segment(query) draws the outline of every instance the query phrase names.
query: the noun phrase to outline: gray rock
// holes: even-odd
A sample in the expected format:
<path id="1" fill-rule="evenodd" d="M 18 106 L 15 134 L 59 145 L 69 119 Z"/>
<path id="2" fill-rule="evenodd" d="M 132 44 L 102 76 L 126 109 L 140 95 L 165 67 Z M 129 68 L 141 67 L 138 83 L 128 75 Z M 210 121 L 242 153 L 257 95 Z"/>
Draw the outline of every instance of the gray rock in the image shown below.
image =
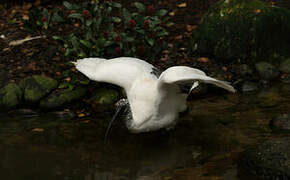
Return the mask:
<path id="1" fill-rule="evenodd" d="M 86 88 L 82 87 L 78 87 L 78 88 L 72 90 L 68 89 L 55 91 L 47 97 L 41 100 L 40 103 L 40 107 L 44 109 L 52 109 L 59 108 L 66 104 L 69 104 L 76 100 L 81 99 L 86 93 Z"/>
<path id="2" fill-rule="evenodd" d="M 282 79 L 281 77 L 281 81 L 284 83 L 290 84 L 290 74 L 286 74 Z"/>
<path id="3" fill-rule="evenodd" d="M 15 109 L 17 110 L 10 111 L 9 114 L 13 116 L 22 117 L 32 117 L 39 116 L 39 114 L 35 111 L 31 109 Z"/>
<path id="4" fill-rule="evenodd" d="M 1 110 L 5 110 L 14 108 L 20 104 L 21 102 L 22 97 L 22 93 L 21 89 L 17 84 L 13 83 L 10 83 L 4 87 L 0 90 L 0 107 L 2 107 Z"/>
<path id="5" fill-rule="evenodd" d="M 258 62 L 260 63 L 256 63 L 255 66 L 261 78 L 266 80 L 270 80 L 275 78 L 278 77 L 279 73 L 278 69 L 274 67 L 274 66 L 269 63 L 265 62 Z"/>
<path id="6" fill-rule="evenodd" d="M 290 140 L 289 136 L 284 138 L 268 140 L 266 141 L 248 148 L 245 152 L 242 153 L 241 158 L 238 162 L 239 171 L 242 172 L 247 173 L 247 177 L 250 176 L 265 180 L 288 180 L 290 177 Z"/>
<path id="7" fill-rule="evenodd" d="M 24 79 L 20 82 L 20 86 L 23 90 L 24 96 L 24 100 L 30 103 L 35 103 L 39 101 L 40 99 L 49 94 L 52 90 L 57 88 L 58 84 L 59 83 L 55 80 L 46 76 L 34 75 L 35 76 L 28 77 Z"/>
<path id="8" fill-rule="evenodd" d="M 247 81 L 243 83 L 241 89 L 242 92 L 249 92 L 256 91 L 258 89 L 258 85 L 256 83 Z"/>
<path id="9" fill-rule="evenodd" d="M 283 132 L 290 132 L 290 114 L 282 114 L 277 117 L 273 118 L 270 122 L 270 127 L 274 130 L 280 132 L 278 131 Z"/>
<path id="10" fill-rule="evenodd" d="M 287 60 L 283 60 L 280 65 L 280 71 L 284 73 L 290 73 L 290 59 L 285 59 Z"/>

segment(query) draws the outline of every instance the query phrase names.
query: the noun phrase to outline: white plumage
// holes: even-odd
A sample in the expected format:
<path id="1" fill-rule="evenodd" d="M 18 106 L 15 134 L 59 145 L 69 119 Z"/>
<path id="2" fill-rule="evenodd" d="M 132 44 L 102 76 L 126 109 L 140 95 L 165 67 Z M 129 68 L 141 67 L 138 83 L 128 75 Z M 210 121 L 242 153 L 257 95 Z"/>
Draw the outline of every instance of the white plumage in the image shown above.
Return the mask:
<path id="1" fill-rule="evenodd" d="M 140 59 L 127 57 L 119 57 L 121 58 L 109 59 L 109 60 L 98 58 L 87 58 L 75 61 L 74 63 L 77 69 L 92 80 L 96 81 L 109 83 L 117 85 L 125 89 L 127 97 L 129 102 L 132 115 L 132 120 L 127 122 L 126 124 L 129 130 L 136 133 L 157 130 L 163 128 L 171 128 L 176 124 L 179 112 L 186 110 L 186 99 L 188 94 L 181 93 L 180 85 L 191 83 L 192 86 L 189 92 L 194 88 L 197 87 L 199 82 L 212 84 L 225 89 L 231 92 L 235 92 L 235 89 L 227 82 L 218 80 L 210 77 L 200 70 L 185 66 L 175 66 L 167 69 L 159 75 L 156 67 Z"/>

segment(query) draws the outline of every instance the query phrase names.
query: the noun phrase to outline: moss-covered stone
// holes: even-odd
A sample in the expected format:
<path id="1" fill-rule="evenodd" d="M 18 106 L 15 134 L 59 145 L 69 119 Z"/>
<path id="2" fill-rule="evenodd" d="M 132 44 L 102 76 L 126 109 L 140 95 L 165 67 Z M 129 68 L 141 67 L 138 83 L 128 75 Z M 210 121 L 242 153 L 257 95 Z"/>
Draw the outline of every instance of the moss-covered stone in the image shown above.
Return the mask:
<path id="1" fill-rule="evenodd" d="M 23 90 L 24 94 L 24 100 L 31 103 L 35 103 L 39 101 L 42 98 L 50 93 L 53 89 L 57 88 L 58 84 L 59 83 L 55 80 L 46 76 L 34 75 L 35 76 L 28 77 L 24 79 L 20 82 L 20 85 Z"/>
<path id="2" fill-rule="evenodd" d="M 4 87 L 0 90 L 0 107 L 3 107 L 0 109 L 4 110 L 11 109 L 15 107 L 21 103 L 22 96 L 22 92 L 20 87 L 16 84 L 14 83 L 10 83 Z"/>
<path id="3" fill-rule="evenodd" d="M 280 71 L 284 73 L 290 73 L 290 58 L 283 60 L 280 65 Z"/>
<path id="4" fill-rule="evenodd" d="M 56 91 L 51 94 L 47 97 L 41 100 L 40 103 L 40 107 L 46 109 L 53 109 L 61 107 L 65 104 L 68 104 L 74 101 L 75 100 L 81 99 L 85 94 L 86 92 L 86 88 L 80 87 L 77 88 L 73 90 L 62 90 Z"/>
<path id="5" fill-rule="evenodd" d="M 107 88 L 100 88 L 99 90 L 98 88 L 94 95 L 90 98 L 88 102 L 89 102 L 96 111 L 107 111 L 112 109 L 113 107 L 114 109 L 114 103 L 118 100 L 119 96 L 119 92 L 113 89 Z"/>
<path id="6" fill-rule="evenodd" d="M 249 60 L 273 57 L 279 55 L 289 56 L 290 28 L 290 11 L 279 7 L 273 6 L 258 0 L 222 0 L 210 8 L 206 15 L 202 19 L 200 24 L 192 34 L 192 48 L 198 52 L 210 54 L 222 59 L 233 60 L 240 58 L 243 60 Z"/>
<path id="7" fill-rule="evenodd" d="M 258 62 L 260 63 L 256 63 L 255 66 L 259 74 L 262 79 L 268 80 L 278 77 L 279 73 L 279 72 L 278 68 L 277 68 L 271 64 L 266 62 Z"/>

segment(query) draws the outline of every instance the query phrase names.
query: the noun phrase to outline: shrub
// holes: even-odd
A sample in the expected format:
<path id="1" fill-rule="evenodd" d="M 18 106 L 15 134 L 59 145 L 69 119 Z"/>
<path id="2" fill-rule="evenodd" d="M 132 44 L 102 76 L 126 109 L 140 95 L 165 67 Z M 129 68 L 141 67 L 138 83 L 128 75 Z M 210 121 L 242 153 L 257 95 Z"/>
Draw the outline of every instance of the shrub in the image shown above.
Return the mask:
<path id="1" fill-rule="evenodd" d="M 59 46 L 59 50 L 63 52 L 63 54 L 71 59 L 77 58 L 92 57 L 92 56 L 110 58 L 121 56 L 144 57 L 152 61 L 160 57 L 162 51 L 167 48 L 167 43 L 163 40 L 168 34 L 167 27 L 171 25 L 168 21 L 167 10 L 163 9 L 158 10 L 152 5 L 147 7 L 138 2 L 133 3 L 136 8 L 131 12 L 120 4 L 115 2 L 109 1 L 102 2 L 98 1 L 85 2 L 81 4 L 75 4 L 64 1 L 62 8 L 55 9 L 50 13 L 45 9 L 41 12 L 35 9 L 32 13 L 42 14 L 35 19 L 30 19 L 25 23 L 36 29 L 41 31 L 63 25 L 64 23 L 71 28 L 69 33 L 61 35 L 53 36 L 53 39 L 57 41 Z"/>

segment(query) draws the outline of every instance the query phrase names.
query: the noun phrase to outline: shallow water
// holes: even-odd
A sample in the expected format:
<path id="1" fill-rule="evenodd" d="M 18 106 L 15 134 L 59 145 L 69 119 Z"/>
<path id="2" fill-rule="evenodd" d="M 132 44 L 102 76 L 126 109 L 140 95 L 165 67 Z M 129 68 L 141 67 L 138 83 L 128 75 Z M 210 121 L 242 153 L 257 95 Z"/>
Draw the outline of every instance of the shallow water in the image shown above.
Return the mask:
<path id="1" fill-rule="evenodd" d="M 268 125 L 270 120 L 282 113 L 289 113 L 290 103 L 290 85 L 278 85 L 273 88 L 264 90 L 260 92 L 239 94 L 210 94 L 204 97 L 193 97 L 193 101 L 189 101 L 189 109 L 187 113 L 182 115 L 175 130 L 140 134 L 130 134 L 120 121 L 114 126 L 108 144 L 103 144 L 104 131 L 110 118 L 111 114 L 106 114 L 98 118 L 87 117 L 79 119 L 60 119 L 44 115 L 39 117 L 28 117 L 18 116 L 14 117 L 2 116 L 0 122 L 0 178 L 7 180 L 39 179 L 70 180 L 120 180 L 124 179 L 141 180 L 173 180 L 177 179 L 183 180 L 192 179 L 201 180 L 224 179 L 228 180 L 243 179 L 236 168 L 239 155 L 247 146 L 274 135 Z"/>

